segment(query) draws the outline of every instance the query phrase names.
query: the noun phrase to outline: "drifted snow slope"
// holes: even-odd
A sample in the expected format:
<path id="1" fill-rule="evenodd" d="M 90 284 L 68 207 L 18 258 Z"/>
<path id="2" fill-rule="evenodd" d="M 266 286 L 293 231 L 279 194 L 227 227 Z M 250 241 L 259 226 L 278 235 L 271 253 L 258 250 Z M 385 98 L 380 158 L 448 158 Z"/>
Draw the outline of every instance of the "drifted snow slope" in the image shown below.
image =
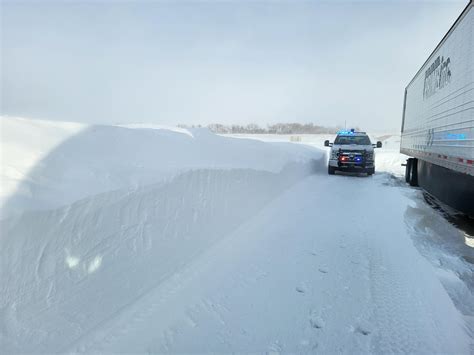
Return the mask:
<path id="1" fill-rule="evenodd" d="M 55 208 L 101 192 L 125 188 L 129 189 L 170 179 L 183 172 L 195 169 L 252 169 L 277 173 L 289 162 L 307 161 L 316 157 L 310 149 L 299 148 L 287 143 L 276 143 L 271 145 L 256 141 L 244 141 L 237 139 L 228 139 L 214 135 L 205 129 L 183 130 L 155 129 L 129 128 L 114 126 L 85 126 L 72 123 L 60 123 L 3 117 L 1 121 L 2 147 L 2 189 L 0 197 L 3 216 L 9 216 L 22 211 Z M 21 170 L 21 174 L 15 175 L 17 170 Z"/>
<path id="2" fill-rule="evenodd" d="M 252 141 L 219 137 L 202 130 L 186 132 L 101 126 L 88 128 L 62 142 L 32 169 L 22 183 L 32 192 L 25 196 L 23 187 L 8 197 L 4 207 L 11 216 L 1 220 L 0 255 L 0 342 L 2 352 L 262 352 L 266 351 L 301 352 L 469 352 L 470 340 L 463 319 L 439 281 L 432 266 L 415 250 L 405 223 L 405 212 L 416 207 L 412 199 L 414 192 L 400 187 L 385 173 L 371 178 L 327 175 L 323 151 L 301 145 Z"/>
<path id="3" fill-rule="evenodd" d="M 92 126 L 64 140 L 32 168 L 17 192 L 5 197 L 0 244 L 1 337 L 2 343 L 6 351 L 51 351 L 58 350 L 97 328 L 104 320 L 115 316 L 125 307 L 140 298 L 213 244 L 258 212 L 280 193 L 324 164 L 323 153 L 289 144 L 274 144 L 225 138 L 213 135 L 205 130 L 194 130 L 188 134 L 166 130 Z M 4 160 L 10 166 L 15 165 L 11 145 L 4 144 Z M 19 122 L 7 120 L 2 135 Z M 28 142 L 29 130 L 24 128 L 22 142 Z M 45 128 L 50 131 L 50 125 L 43 122 Z"/>

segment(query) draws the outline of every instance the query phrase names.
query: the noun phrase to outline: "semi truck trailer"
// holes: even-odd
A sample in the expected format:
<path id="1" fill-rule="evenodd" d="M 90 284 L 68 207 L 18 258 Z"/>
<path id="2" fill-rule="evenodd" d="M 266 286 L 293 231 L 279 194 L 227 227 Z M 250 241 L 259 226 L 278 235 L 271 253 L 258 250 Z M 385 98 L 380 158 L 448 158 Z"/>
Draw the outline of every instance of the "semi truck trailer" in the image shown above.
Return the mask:
<path id="1" fill-rule="evenodd" d="M 401 133 L 400 152 L 408 156 L 405 173 L 405 179 L 411 186 L 419 186 L 440 201 L 474 218 L 474 8 L 474 1 L 471 0 L 435 49 L 405 89 Z"/>

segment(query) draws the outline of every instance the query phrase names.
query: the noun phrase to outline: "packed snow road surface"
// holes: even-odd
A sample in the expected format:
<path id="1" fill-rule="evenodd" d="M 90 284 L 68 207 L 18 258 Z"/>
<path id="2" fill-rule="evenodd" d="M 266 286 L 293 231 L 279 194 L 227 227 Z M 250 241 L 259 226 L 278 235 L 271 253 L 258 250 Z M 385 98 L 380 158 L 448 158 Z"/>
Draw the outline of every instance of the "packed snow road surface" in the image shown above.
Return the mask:
<path id="1" fill-rule="evenodd" d="M 421 192 L 404 186 L 395 176 L 384 172 L 371 177 L 327 176 L 324 151 L 306 145 L 219 137 L 202 131 L 174 132 L 158 129 L 111 127 L 72 129 L 70 125 L 60 127 L 65 135 L 54 148 L 35 141 L 34 149 L 44 148 L 40 160 L 14 160 L 14 155 L 32 158 L 17 141 L 3 145 L 2 178 L 11 188 L 3 196 L 0 245 L 0 350 L 5 353 L 28 352 L 105 353 L 109 352 L 158 353 L 248 352 L 349 353 L 360 352 L 469 353 L 472 349 L 472 319 L 474 312 L 472 297 L 472 249 L 466 246 L 470 240 L 424 203 Z M 4 119 L 4 131 L 27 126 L 28 120 Z M 29 122 L 33 128 L 55 133 L 56 123 Z M 136 144 L 140 162 L 119 159 L 121 154 L 131 156 Z M 399 158 L 385 149 L 387 166 Z M 10 172 L 21 171 L 24 179 Z M 453 241 L 443 242 L 448 234 Z"/>

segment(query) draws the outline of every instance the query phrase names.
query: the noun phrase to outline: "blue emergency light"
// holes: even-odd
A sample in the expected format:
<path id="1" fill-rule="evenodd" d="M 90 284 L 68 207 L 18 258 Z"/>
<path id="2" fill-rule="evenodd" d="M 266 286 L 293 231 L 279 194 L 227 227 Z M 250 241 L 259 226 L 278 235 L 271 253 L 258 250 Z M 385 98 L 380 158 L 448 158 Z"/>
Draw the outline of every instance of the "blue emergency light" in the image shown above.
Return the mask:
<path id="1" fill-rule="evenodd" d="M 345 131 L 343 130 L 338 132 L 337 134 L 346 135 L 354 134 L 356 132 L 354 131 L 356 130 L 352 129 L 349 131 Z"/>

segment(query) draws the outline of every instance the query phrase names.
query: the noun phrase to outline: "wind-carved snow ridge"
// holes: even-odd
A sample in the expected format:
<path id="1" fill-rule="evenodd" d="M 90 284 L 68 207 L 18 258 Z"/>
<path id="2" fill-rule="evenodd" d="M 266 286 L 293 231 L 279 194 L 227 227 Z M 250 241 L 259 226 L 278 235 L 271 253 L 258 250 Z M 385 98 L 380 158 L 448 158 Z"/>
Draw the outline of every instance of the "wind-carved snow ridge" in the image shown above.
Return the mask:
<path id="1" fill-rule="evenodd" d="M 60 123 L 2 117 L 2 137 L 14 137 L 14 139 L 2 139 L 1 146 L 3 153 L 0 174 L 2 185 L 10 188 L 0 190 L 0 210 L 2 219 L 20 214 L 25 211 L 53 209 L 71 204 L 78 200 L 105 192 L 123 189 L 137 189 L 146 185 L 167 181 L 180 174 L 191 170 L 204 169 L 251 169 L 279 173 L 288 162 L 305 162 L 323 157 L 321 151 L 305 147 L 300 147 L 287 143 L 266 143 L 218 136 L 203 128 L 177 131 L 161 129 L 132 128 L 112 126 L 87 126 L 80 129 L 60 129 L 55 126 L 62 127 Z M 20 180 L 14 171 L 21 171 L 23 176 Z M 51 139 L 58 143 L 52 150 Z M 37 154 L 40 150 L 49 154 Z M 36 137 L 30 145 L 31 137 Z"/>
<path id="2" fill-rule="evenodd" d="M 3 340 L 3 350 L 8 352 L 21 351 L 37 351 L 46 352 L 60 350 L 82 337 L 160 284 L 164 279 L 177 272 L 180 268 L 261 210 L 270 201 L 296 182 L 314 171 L 315 162 L 290 164 L 279 173 L 264 172 L 251 169 L 217 170 L 196 170 L 181 174 L 167 183 L 147 186 L 132 192 L 122 190 L 98 195 L 52 211 L 26 212 L 21 217 L 4 220 L 1 227 L 7 233 L 1 240 L 1 308 L 10 308 L 15 304 L 15 323 L 3 318 L 3 326 L 13 335 Z"/>

